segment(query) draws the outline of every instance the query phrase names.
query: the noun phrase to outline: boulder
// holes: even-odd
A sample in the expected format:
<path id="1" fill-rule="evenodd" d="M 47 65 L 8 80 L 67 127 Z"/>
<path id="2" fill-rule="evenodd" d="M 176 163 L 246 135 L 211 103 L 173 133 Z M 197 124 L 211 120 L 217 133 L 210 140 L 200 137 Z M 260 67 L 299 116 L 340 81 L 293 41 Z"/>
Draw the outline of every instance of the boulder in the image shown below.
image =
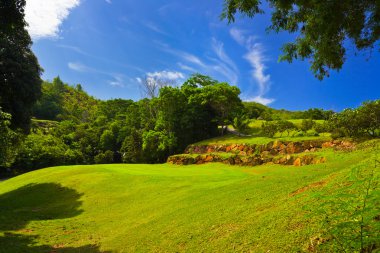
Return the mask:
<path id="1" fill-rule="evenodd" d="M 298 167 L 302 165 L 301 158 L 299 157 L 295 159 L 293 163 L 293 165 Z"/>

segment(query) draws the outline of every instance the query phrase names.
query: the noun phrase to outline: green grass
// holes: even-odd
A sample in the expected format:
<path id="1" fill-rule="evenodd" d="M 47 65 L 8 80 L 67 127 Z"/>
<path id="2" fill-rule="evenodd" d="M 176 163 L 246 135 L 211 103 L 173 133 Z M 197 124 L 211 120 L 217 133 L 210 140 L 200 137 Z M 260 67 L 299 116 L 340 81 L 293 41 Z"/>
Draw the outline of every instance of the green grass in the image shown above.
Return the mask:
<path id="1" fill-rule="evenodd" d="M 275 140 L 288 141 L 293 141 L 318 140 L 327 140 L 325 141 L 331 140 L 330 134 L 324 133 L 319 136 L 312 136 L 292 137 L 291 135 L 287 136 L 284 133 L 282 137 L 277 136 L 273 138 L 261 136 L 239 136 L 231 134 L 226 135 L 205 140 L 196 143 L 193 145 L 200 145 L 223 144 L 266 144 L 270 142 Z"/>
<path id="2" fill-rule="evenodd" d="M 242 167 L 217 164 L 208 164 L 199 166 L 151 165 L 109 165 L 75 166 L 49 168 L 22 175 L 0 183 L 0 253 L 41 252 L 220 252 L 294 252 L 305 251 L 311 238 L 319 235 L 316 216 L 307 218 L 303 206 L 314 202 L 310 194 L 314 191 L 324 191 L 323 187 L 308 190 L 296 196 L 291 195 L 295 191 L 316 182 L 323 181 L 327 183 L 345 175 L 354 166 L 363 160 L 369 154 L 366 150 L 347 153 L 325 150 L 322 155 L 327 157 L 328 162 L 324 164 L 299 167 L 274 165 L 253 167 Z"/>

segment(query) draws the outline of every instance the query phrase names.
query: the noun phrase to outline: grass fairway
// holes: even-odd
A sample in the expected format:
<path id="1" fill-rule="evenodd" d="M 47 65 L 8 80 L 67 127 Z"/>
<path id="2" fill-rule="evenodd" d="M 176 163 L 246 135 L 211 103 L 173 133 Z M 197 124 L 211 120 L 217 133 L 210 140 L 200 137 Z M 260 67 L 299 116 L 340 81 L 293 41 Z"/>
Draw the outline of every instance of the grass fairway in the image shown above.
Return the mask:
<path id="1" fill-rule="evenodd" d="M 300 167 L 271 165 L 254 167 L 242 167 L 213 164 L 197 166 L 151 165 L 105 165 L 58 167 L 45 169 L 22 175 L 0 183 L 0 253 L 27 252 L 202 252 L 299 252 L 306 251 L 311 238 L 319 235 L 318 216 L 306 217 L 303 205 L 313 205 L 312 192 L 323 191 L 336 180 L 345 176 L 351 168 L 368 157 L 368 151 L 363 150 L 347 153 L 327 150 L 323 152 L 329 161 L 325 164 Z"/>

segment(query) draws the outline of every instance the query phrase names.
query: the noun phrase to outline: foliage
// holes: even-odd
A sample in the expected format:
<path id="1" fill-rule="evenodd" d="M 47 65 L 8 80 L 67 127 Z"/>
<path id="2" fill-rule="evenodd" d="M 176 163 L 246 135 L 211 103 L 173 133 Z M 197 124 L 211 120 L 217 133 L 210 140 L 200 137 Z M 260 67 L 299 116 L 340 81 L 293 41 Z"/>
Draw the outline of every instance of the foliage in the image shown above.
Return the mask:
<path id="1" fill-rule="evenodd" d="M 302 120 L 301 126 L 301 130 L 303 131 L 307 131 L 312 129 L 315 125 L 316 123 L 311 119 L 306 119 Z"/>
<path id="2" fill-rule="evenodd" d="M 248 129 L 250 121 L 244 116 L 242 115 L 238 115 L 238 116 L 234 118 L 233 122 L 233 126 L 239 133 L 239 137 L 240 135 L 240 133 L 245 133 Z"/>
<path id="3" fill-rule="evenodd" d="M 64 83 L 58 76 L 51 82 L 45 81 L 42 85 L 42 95 L 33 108 L 33 115 L 39 119 L 54 120 L 71 120 L 77 122 L 77 123 L 93 121 L 96 116 L 99 101 L 90 96 L 85 92 L 83 90 L 80 85 L 74 87 Z M 117 110 L 123 110 L 119 107 L 125 107 L 132 102 L 131 101 L 125 100 L 111 100 L 104 103 L 109 103 L 108 112 L 104 111 L 104 106 L 100 108 L 101 114 L 110 117 L 117 113 Z"/>
<path id="4" fill-rule="evenodd" d="M 377 1 L 370 0 L 356 1 L 342 1 L 338 0 L 324 1 L 268 0 L 271 9 L 271 16 L 272 22 L 268 29 L 277 32 L 285 31 L 298 34 L 294 42 L 287 43 L 282 47 L 283 53 L 279 60 L 291 62 L 295 59 L 304 59 L 311 58 L 311 69 L 318 79 L 322 79 L 329 74 L 329 69 L 338 70 L 342 68 L 347 56 L 346 50 L 348 46 L 345 41 L 351 41 L 358 51 L 375 48 L 380 36 L 380 21 L 379 16 L 380 10 L 380 6 Z M 254 0 L 224 0 L 225 7 L 221 18 L 226 18 L 230 22 L 234 22 L 236 14 L 238 11 L 249 17 L 253 17 L 264 12 L 261 6 L 262 1 Z"/>
<path id="5" fill-rule="evenodd" d="M 0 107 L 6 112 L 12 114 L 11 125 L 12 129 L 20 128 L 28 133 L 30 126 L 31 110 L 33 105 L 41 94 L 41 81 L 40 77 L 42 70 L 38 63 L 37 59 L 31 49 L 32 41 L 26 29 L 26 24 L 24 17 L 25 0 L 9 1 L 0 1 L 0 77 Z"/>
<path id="6" fill-rule="evenodd" d="M 329 239 L 326 243 L 321 244 L 320 247 L 325 252 L 373 252 L 380 247 L 380 224 L 379 220 L 380 204 L 378 201 L 380 198 L 380 180 L 378 172 L 373 165 L 377 160 L 369 159 L 353 169 L 350 176 L 346 179 L 344 184 L 338 184 L 336 192 L 320 196 L 321 200 L 321 204 L 314 212 L 324 217 L 323 224 L 324 236 Z"/>
<path id="7" fill-rule="evenodd" d="M 55 137 L 51 135 L 47 135 L 29 134 L 25 140 L 22 144 L 19 150 L 15 161 L 12 166 L 17 172 L 24 171 L 28 171 L 40 168 L 66 164 L 72 164 L 72 162 L 76 160 L 80 160 L 81 154 L 68 152 L 67 146 L 63 143 L 62 139 Z"/>
<path id="8" fill-rule="evenodd" d="M 334 114 L 329 121 L 330 129 L 332 129 L 334 136 L 339 137 L 347 136 L 352 137 L 357 137 L 366 136 L 375 137 L 380 136 L 380 100 L 366 102 L 356 109 L 352 109 L 348 108 L 337 114 Z"/>
<path id="9" fill-rule="evenodd" d="M 271 121 L 263 123 L 262 127 L 262 131 L 265 136 L 272 137 L 277 133 L 278 129 L 276 122 L 269 122 Z"/>
<path id="10" fill-rule="evenodd" d="M 18 134 L 10 128 L 11 122 L 11 115 L 2 111 L 0 106 L 0 168 L 5 167 L 9 167 L 9 165 L 13 162 L 15 154 L 15 150 L 17 149 L 20 139 L 20 135 Z"/>

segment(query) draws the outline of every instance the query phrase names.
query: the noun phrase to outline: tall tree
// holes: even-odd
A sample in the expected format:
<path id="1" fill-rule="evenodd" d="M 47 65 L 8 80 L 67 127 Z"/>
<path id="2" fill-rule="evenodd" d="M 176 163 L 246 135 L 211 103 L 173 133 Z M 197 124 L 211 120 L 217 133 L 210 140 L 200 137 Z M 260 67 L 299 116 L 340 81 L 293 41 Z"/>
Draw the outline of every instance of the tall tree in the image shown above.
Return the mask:
<path id="1" fill-rule="evenodd" d="M 11 128 L 21 128 L 27 132 L 29 129 L 32 106 L 36 101 L 40 95 L 41 91 L 41 85 L 42 81 L 40 77 L 42 70 L 38 63 L 38 61 L 31 49 L 32 41 L 26 29 L 27 24 L 24 19 L 25 0 L 1 0 L 0 3 L 0 105 L 4 111 L 12 115 Z"/>
<path id="2" fill-rule="evenodd" d="M 358 51 L 376 48 L 376 44 L 380 38 L 380 5 L 378 0 L 349 0 L 345 1 L 339 0 L 320 1 L 316 0 L 311 1 L 297 0 L 267 0 L 272 10 L 272 23 L 267 29 L 277 32 L 284 31 L 299 34 L 294 42 L 285 44 L 282 49 L 284 53 L 279 60 L 291 62 L 295 59 L 299 59 L 311 58 L 311 69 L 318 79 L 322 79 L 329 74 L 330 69 L 337 70 L 341 69 L 346 59 L 347 53 L 347 41 L 351 41 Z M 262 1 L 258 0 L 224 0 L 225 7 L 221 17 L 228 19 L 229 22 L 234 22 L 237 11 L 249 17 L 253 17 L 257 14 L 265 13 L 261 7 Z"/>

